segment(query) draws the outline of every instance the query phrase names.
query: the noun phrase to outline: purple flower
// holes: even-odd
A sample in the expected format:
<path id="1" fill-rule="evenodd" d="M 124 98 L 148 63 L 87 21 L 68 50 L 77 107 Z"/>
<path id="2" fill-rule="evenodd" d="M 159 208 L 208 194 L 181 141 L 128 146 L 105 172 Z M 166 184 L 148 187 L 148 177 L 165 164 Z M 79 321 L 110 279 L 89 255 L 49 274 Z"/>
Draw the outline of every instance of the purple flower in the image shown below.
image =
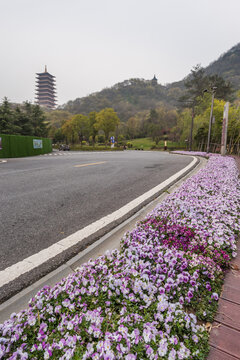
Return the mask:
<path id="1" fill-rule="evenodd" d="M 132 354 L 128 354 L 125 358 L 127 360 L 136 360 L 137 359 L 136 355 Z"/>
<path id="2" fill-rule="evenodd" d="M 219 298 L 218 294 L 217 293 L 213 293 L 211 296 L 211 298 L 217 301 Z"/>

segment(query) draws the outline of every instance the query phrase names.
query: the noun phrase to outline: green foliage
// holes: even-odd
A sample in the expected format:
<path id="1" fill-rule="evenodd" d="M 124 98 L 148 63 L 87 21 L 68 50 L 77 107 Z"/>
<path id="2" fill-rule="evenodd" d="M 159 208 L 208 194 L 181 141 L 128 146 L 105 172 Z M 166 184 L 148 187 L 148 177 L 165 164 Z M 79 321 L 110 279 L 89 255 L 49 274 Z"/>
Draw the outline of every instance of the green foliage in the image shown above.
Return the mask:
<path id="1" fill-rule="evenodd" d="M 31 121 L 29 121 L 29 116 L 28 112 L 23 112 L 19 106 L 17 106 L 15 110 L 15 122 L 17 126 L 18 130 L 17 132 L 22 134 L 23 135 L 32 135 L 34 132 L 33 125 Z"/>
<path id="2" fill-rule="evenodd" d="M 148 136 L 150 136 L 156 144 L 157 146 L 161 139 L 165 138 L 165 135 L 170 133 L 172 127 L 176 125 L 177 121 L 177 114 L 174 110 L 170 110 L 164 106 L 162 106 L 157 109 L 153 109 L 151 110 L 148 118 L 146 124 L 147 132 Z"/>
<path id="3" fill-rule="evenodd" d="M 228 128 L 228 143 L 230 147 L 239 142 L 240 138 L 240 110 L 238 106 L 232 104 L 229 109 L 229 114 L 228 119 L 229 117 Z M 220 145 L 221 143 L 222 127 L 223 113 L 225 102 L 222 100 L 215 99 L 214 104 L 213 111 L 214 121 L 212 125 L 211 138 L 211 142 Z M 209 119 L 211 107 L 211 102 L 209 101 L 208 107 L 201 113 L 195 118 L 195 139 L 198 143 L 202 142 L 206 143 L 208 134 Z"/>
<path id="4" fill-rule="evenodd" d="M 73 116 L 62 125 L 61 130 L 62 134 L 64 135 L 68 142 L 71 142 L 73 144 L 79 142 L 87 141 L 91 138 L 90 142 L 94 144 L 95 141 L 100 142 L 104 142 L 105 138 L 107 140 L 111 131 L 115 131 L 116 126 L 119 124 L 119 119 L 114 110 L 110 108 L 106 108 L 98 113 L 92 112 L 87 116 L 81 114 L 77 114 Z M 97 137 L 97 132 L 99 134 Z"/>
<path id="5" fill-rule="evenodd" d="M 117 147 L 112 148 L 109 146 L 102 144 L 89 145 L 73 144 L 75 145 L 71 145 L 71 151 L 122 151 L 123 149 L 123 147 Z"/>
<path id="6" fill-rule="evenodd" d="M 195 100 L 199 97 L 203 96 L 203 92 L 208 86 L 208 79 L 203 68 L 198 64 L 191 69 L 191 73 L 188 77 L 184 84 L 187 89 L 187 98 L 190 99 Z"/>
<path id="7" fill-rule="evenodd" d="M 133 146 L 132 142 L 127 142 L 127 144 L 126 144 L 128 148 L 132 148 Z"/>
<path id="8" fill-rule="evenodd" d="M 191 70 L 191 74 L 187 78 L 184 83 L 186 90 L 185 94 L 179 98 L 180 104 L 184 107 L 191 107 L 193 112 L 193 116 L 195 116 L 197 107 L 202 103 L 204 98 L 204 94 L 207 92 L 212 94 L 212 89 L 214 89 L 215 98 L 229 100 L 232 96 L 233 91 L 230 83 L 225 81 L 223 78 L 218 75 L 206 75 L 205 70 L 198 64 Z"/>
<path id="9" fill-rule="evenodd" d="M 177 127 L 171 130 L 179 131 L 179 134 L 182 141 L 184 136 L 189 144 L 189 149 L 192 150 L 192 139 L 194 138 L 197 143 L 206 141 L 208 123 L 206 114 L 209 113 L 209 105 L 211 108 L 211 100 L 214 93 L 216 101 L 219 99 L 230 99 L 232 95 L 232 88 L 229 82 L 226 82 L 223 78 L 218 75 L 207 75 L 204 69 L 199 64 L 191 70 L 191 74 L 186 79 L 184 84 L 186 88 L 185 94 L 179 99 L 182 106 L 191 109 L 191 116 L 190 113 L 190 109 L 187 113 L 183 112 L 179 115 Z M 216 115 L 217 122 L 213 127 L 215 131 L 212 135 L 212 140 L 220 142 L 221 134 L 221 127 L 222 123 L 218 113 Z M 222 120 L 222 113 L 221 118 Z"/>
<path id="10" fill-rule="evenodd" d="M 232 83 L 235 90 L 240 89 L 240 43 L 239 43 L 228 51 L 222 55 L 215 61 L 210 64 L 206 69 L 206 73 L 211 75 L 215 74 L 219 75 L 225 79 L 225 81 L 230 82 Z"/>
<path id="11" fill-rule="evenodd" d="M 53 126 L 58 129 L 68 120 L 72 117 L 72 114 L 70 112 L 63 110 L 52 110 L 54 111 L 49 111 L 45 113 L 46 119 L 51 127 L 52 126 Z"/>
<path id="12" fill-rule="evenodd" d="M 14 106 L 9 102 L 7 98 L 4 98 L 3 102 L 0 106 L 0 133 L 5 134 L 30 135 L 35 136 L 46 137 L 48 133 L 46 118 L 44 113 L 42 109 L 38 105 L 34 105 L 26 101 L 23 105 Z"/>
<path id="13" fill-rule="evenodd" d="M 5 134 L 11 134 L 18 133 L 18 131 L 21 130 L 17 128 L 15 124 L 15 118 L 13 109 L 12 109 L 10 104 L 6 97 L 5 97 L 0 107 L 0 133 Z"/>
<path id="14" fill-rule="evenodd" d="M 42 137 L 46 137 L 48 133 L 47 124 L 45 116 L 43 111 L 40 107 L 39 105 L 33 105 L 27 102 L 25 104 L 25 110 L 28 115 L 29 115 L 29 119 L 33 126 L 33 135 L 39 136 Z"/>
<path id="15" fill-rule="evenodd" d="M 118 144 L 121 145 L 125 145 L 125 138 L 121 133 L 118 137 Z"/>
<path id="16" fill-rule="evenodd" d="M 129 118 L 126 125 L 127 125 L 127 134 L 130 139 L 132 139 L 137 136 L 138 128 L 138 122 L 137 118 L 132 116 L 132 117 Z"/>
<path id="17" fill-rule="evenodd" d="M 150 150 L 153 145 L 154 145 L 154 143 L 152 139 L 148 137 L 149 138 L 140 138 L 134 139 L 131 141 L 133 149 L 134 148 L 143 148 L 145 150 Z"/>
<path id="18" fill-rule="evenodd" d="M 105 141 L 105 136 L 103 135 L 97 135 L 96 137 L 96 141 L 101 144 L 103 144 Z"/>
<path id="19" fill-rule="evenodd" d="M 183 142 L 183 141 L 188 140 L 189 136 L 189 132 L 190 130 L 192 113 L 191 109 L 187 108 L 184 108 L 178 115 L 176 127 L 172 128 L 171 133 L 174 134 L 175 138 L 176 138 Z"/>
<path id="20" fill-rule="evenodd" d="M 98 112 L 105 108 L 114 108 L 122 122 L 127 122 L 130 117 L 136 115 L 136 113 L 154 108 L 158 106 L 162 102 L 173 104 L 176 104 L 177 97 L 174 98 L 168 95 L 168 90 L 163 86 L 159 84 L 153 84 L 151 80 L 137 79 L 130 79 L 117 84 L 110 88 L 104 89 L 98 93 L 94 93 L 86 97 L 80 98 L 73 101 L 69 101 L 65 106 L 64 109 L 74 114 L 79 113 L 86 115 L 92 111 Z"/>
<path id="21" fill-rule="evenodd" d="M 53 142 L 55 143 L 59 143 L 64 141 L 65 137 L 61 128 L 60 129 L 56 129 L 56 130 L 53 137 Z"/>
<path id="22" fill-rule="evenodd" d="M 212 88 L 215 87 L 217 88 L 216 91 L 215 97 L 219 99 L 230 100 L 234 99 L 233 98 L 233 89 L 232 85 L 229 81 L 225 81 L 222 77 L 216 74 L 212 75 L 209 75 L 208 78 L 208 88 Z"/>
<path id="23" fill-rule="evenodd" d="M 61 130 L 63 134 L 66 139 L 66 141 L 71 143 L 73 144 L 78 141 L 78 135 L 74 126 L 73 127 L 73 122 L 71 118 L 70 120 L 66 121 L 61 128 Z"/>
<path id="24" fill-rule="evenodd" d="M 75 134 L 78 136 L 80 143 L 81 141 L 81 144 L 84 139 L 88 139 L 90 132 L 90 124 L 89 119 L 88 117 L 81 114 L 78 114 L 74 116 L 73 117 L 71 120 L 72 125 L 74 134 Z"/>
<path id="25" fill-rule="evenodd" d="M 106 108 L 97 113 L 96 117 L 96 121 L 94 125 L 94 128 L 97 130 L 102 130 L 104 131 L 106 142 L 109 138 L 109 134 L 111 131 L 115 131 L 116 127 L 119 123 L 120 122 L 118 117 L 115 111 L 111 108 Z"/>
<path id="26" fill-rule="evenodd" d="M 91 112 L 98 112 L 105 108 L 111 107 L 115 110 L 121 121 L 119 128 L 119 133 L 123 135 L 127 139 L 131 139 L 139 137 L 147 136 L 146 127 L 143 126 L 143 120 L 146 115 L 148 116 L 150 109 L 156 109 L 164 105 L 172 108 L 179 107 L 179 99 L 189 90 L 184 106 L 191 107 L 196 105 L 198 100 L 202 97 L 202 91 L 206 88 L 217 87 L 216 98 L 227 100 L 231 100 L 232 92 L 230 82 L 233 84 L 234 90 L 240 89 L 240 43 L 217 60 L 204 69 L 199 65 L 194 67 L 189 76 L 180 81 L 165 85 L 153 84 L 152 80 L 136 79 L 130 79 L 116 84 L 110 88 L 106 88 L 101 91 L 82 98 L 78 98 L 73 101 L 69 101 L 64 107 L 65 110 L 74 114 L 82 114 L 87 115 Z M 187 90 L 184 83 L 187 83 Z M 90 128 L 96 129 L 94 126 Z"/>
<path id="27" fill-rule="evenodd" d="M 97 112 L 93 111 L 91 112 L 90 112 L 88 116 L 89 118 L 90 134 L 90 135 L 92 138 L 92 142 L 95 143 L 95 139 L 98 132 L 95 127 L 96 122 L 96 118 Z"/>
<path id="28" fill-rule="evenodd" d="M 161 140 L 158 145 L 157 147 L 155 143 L 151 138 L 147 137 L 149 138 L 143 138 L 133 139 L 131 142 L 133 150 L 134 149 L 140 149 L 147 150 L 154 149 L 163 150 L 164 146 L 164 140 Z M 169 140 L 167 143 L 168 149 L 185 149 L 185 143 L 175 142 Z"/>
<path id="29" fill-rule="evenodd" d="M 65 109 L 73 113 L 81 113 L 89 118 L 90 124 L 89 134 L 85 135 L 94 145 L 97 134 L 100 135 L 100 129 L 105 135 L 105 141 L 108 141 L 109 133 L 116 131 L 115 136 L 121 143 L 138 138 L 151 137 L 157 149 L 160 141 L 166 136 L 173 142 L 190 143 L 190 130 L 193 117 L 193 137 L 195 143 L 205 141 L 207 136 L 211 102 L 211 89 L 216 86 L 215 100 L 232 100 L 232 88 L 229 81 L 233 78 L 233 74 L 240 78 L 240 43 L 215 62 L 205 69 L 198 65 L 192 68 L 190 75 L 183 80 L 165 86 L 142 79 L 134 79 L 126 80 L 111 87 L 81 99 L 77 99 L 66 104 Z M 105 109 L 112 107 L 121 120 L 115 128 L 105 129 L 102 122 L 100 126 L 99 114 Z M 234 118 L 229 117 L 229 126 L 228 141 L 235 147 L 239 138 L 239 111 L 234 107 Z M 213 125 L 212 141 L 219 141 L 221 132 L 222 116 L 220 107 L 216 112 L 216 121 Z M 69 141 L 78 142 L 78 135 L 72 131 Z M 176 107 L 179 103 L 179 97 L 183 106 L 177 112 Z M 204 93 L 204 89 L 208 89 L 209 93 Z M 235 88 L 240 88 L 239 83 Z M 230 71 L 233 65 L 234 71 Z"/>

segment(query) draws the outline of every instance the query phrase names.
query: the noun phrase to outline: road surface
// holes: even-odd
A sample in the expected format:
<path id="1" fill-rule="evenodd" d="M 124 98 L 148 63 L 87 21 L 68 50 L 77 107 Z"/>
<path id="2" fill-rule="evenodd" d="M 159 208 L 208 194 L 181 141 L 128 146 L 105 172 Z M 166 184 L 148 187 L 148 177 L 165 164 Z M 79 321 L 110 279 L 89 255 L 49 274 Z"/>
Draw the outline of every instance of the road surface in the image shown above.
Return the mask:
<path id="1" fill-rule="evenodd" d="M 0 163 L 0 271 L 36 253 L 123 206 L 165 180 L 189 164 L 193 158 L 160 152 L 125 151 L 123 152 L 106 152 L 102 153 L 92 152 L 56 152 L 43 156 L 14 159 L 8 159 L 7 163 Z"/>

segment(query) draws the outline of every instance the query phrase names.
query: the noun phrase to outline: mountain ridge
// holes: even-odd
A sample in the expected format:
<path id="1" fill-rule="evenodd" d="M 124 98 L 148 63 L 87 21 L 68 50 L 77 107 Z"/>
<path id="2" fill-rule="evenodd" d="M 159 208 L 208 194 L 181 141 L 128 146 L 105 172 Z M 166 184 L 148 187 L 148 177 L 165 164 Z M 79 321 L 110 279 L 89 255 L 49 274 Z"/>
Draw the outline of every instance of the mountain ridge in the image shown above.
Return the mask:
<path id="1" fill-rule="evenodd" d="M 176 107 L 178 104 L 178 100 L 184 91 L 184 83 L 190 74 L 183 79 L 183 80 L 164 85 L 158 84 L 154 79 L 150 80 L 141 79 L 137 78 L 129 79 L 84 97 L 69 101 L 60 108 L 75 114 L 80 113 L 87 115 L 90 111 L 99 111 L 103 108 L 108 107 L 113 107 L 122 121 L 126 121 L 138 112 L 155 108 L 163 104 L 169 107 Z M 204 69 L 207 75 L 211 75 L 216 74 L 231 82 L 235 91 L 240 89 L 240 42 L 221 55 L 218 59 L 212 62 Z"/>

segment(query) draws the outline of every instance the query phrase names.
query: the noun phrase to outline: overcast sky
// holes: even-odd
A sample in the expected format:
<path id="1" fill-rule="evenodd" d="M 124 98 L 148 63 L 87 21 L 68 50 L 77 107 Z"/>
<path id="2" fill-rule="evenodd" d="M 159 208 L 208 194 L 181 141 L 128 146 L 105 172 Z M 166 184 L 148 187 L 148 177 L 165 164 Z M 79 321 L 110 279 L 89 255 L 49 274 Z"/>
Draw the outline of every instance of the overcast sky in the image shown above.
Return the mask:
<path id="1" fill-rule="evenodd" d="M 45 63 L 49 72 L 56 76 L 56 80 L 59 105 L 78 97 L 82 97 L 130 78 L 138 78 L 151 79 L 155 73 L 160 84 L 164 84 L 180 80 L 188 74 L 193 66 L 199 63 L 204 67 L 235 45 L 240 42 L 240 0 L 70 0 L 0 0 L 0 99 L 6 96 L 13 102 L 34 101 L 35 83 L 35 73 L 44 71 Z"/>

